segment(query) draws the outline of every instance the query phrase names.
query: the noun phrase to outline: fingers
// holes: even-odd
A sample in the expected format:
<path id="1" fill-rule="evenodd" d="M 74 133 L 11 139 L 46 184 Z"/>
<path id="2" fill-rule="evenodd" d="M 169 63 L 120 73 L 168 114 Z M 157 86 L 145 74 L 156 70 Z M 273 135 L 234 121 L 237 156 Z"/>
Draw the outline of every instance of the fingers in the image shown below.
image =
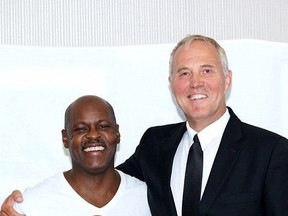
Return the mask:
<path id="1" fill-rule="evenodd" d="M 18 190 L 14 190 L 10 196 L 8 198 L 11 196 L 12 196 L 12 200 L 9 201 L 13 203 L 14 206 L 15 202 L 19 203 L 23 202 L 23 198 L 21 192 Z"/>
<path id="2" fill-rule="evenodd" d="M 11 195 L 8 196 L 2 205 L 1 208 L 0 216 L 21 216 L 22 214 L 17 213 L 13 208 L 13 207 L 16 202 L 19 203 L 23 202 L 23 198 L 21 192 L 18 190 L 14 190 Z"/>
<path id="3" fill-rule="evenodd" d="M 0 216 L 9 216 L 7 214 L 1 211 L 0 212 Z"/>

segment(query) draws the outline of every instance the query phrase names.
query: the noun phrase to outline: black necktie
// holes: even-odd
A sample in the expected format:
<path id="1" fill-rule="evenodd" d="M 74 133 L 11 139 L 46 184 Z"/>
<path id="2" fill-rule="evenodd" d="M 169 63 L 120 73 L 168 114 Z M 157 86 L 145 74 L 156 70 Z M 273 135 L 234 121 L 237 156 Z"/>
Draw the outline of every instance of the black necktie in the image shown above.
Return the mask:
<path id="1" fill-rule="evenodd" d="M 182 216 L 196 216 L 197 214 L 198 207 L 200 200 L 201 188 L 202 180 L 203 158 L 203 154 L 197 134 L 193 137 L 194 142 L 193 144 L 190 148 L 188 156 L 185 175 L 184 188 L 183 194 L 182 211 Z"/>

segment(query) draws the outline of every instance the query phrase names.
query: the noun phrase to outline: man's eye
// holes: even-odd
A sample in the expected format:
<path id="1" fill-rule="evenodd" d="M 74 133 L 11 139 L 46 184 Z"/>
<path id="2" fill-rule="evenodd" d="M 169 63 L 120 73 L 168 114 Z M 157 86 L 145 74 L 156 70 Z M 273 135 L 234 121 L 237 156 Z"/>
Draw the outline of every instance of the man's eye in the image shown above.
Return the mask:
<path id="1" fill-rule="evenodd" d="M 189 74 L 189 72 L 185 71 L 181 72 L 180 71 L 180 76 L 188 76 Z"/>
<path id="2" fill-rule="evenodd" d="M 111 127 L 107 124 L 100 124 L 98 127 L 101 129 L 105 129 Z"/>
<path id="3" fill-rule="evenodd" d="M 78 133 L 85 132 L 86 130 L 86 128 L 84 127 L 78 127 L 77 129 L 76 127 L 74 131 Z"/>
<path id="4" fill-rule="evenodd" d="M 204 69 L 203 72 L 204 74 L 208 74 L 212 72 L 212 70 L 210 69 Z"/>

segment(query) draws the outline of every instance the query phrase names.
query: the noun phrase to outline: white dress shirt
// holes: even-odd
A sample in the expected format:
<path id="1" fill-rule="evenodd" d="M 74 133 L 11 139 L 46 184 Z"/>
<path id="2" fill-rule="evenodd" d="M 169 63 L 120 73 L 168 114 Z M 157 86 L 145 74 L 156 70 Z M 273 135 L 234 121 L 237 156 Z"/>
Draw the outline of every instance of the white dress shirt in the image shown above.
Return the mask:
<path id="1" fill-rule="evenodd" d="M 203 169 L 202 178 L 201 197 L 203 195 L 207 181 L 217 152 L 220 144 L 223 133 L 228 122 L 230 117 L 228 110 L 226 108 L 226 112 L 216 121 L 202 130 L 202 131 L 198 133 L 198 137 L 203 151 Z M 196 133 L 191 127 L 190 129 L 188 122 L 186 122 L 186 126 L 187 130 L 184 134 L 178 147 L 174 157 L 170 184 L 176 208 L 178 216 L 182 216 L 182 203 L 186 166 L 189 150 L 193 143 L 193 138 Z"/>

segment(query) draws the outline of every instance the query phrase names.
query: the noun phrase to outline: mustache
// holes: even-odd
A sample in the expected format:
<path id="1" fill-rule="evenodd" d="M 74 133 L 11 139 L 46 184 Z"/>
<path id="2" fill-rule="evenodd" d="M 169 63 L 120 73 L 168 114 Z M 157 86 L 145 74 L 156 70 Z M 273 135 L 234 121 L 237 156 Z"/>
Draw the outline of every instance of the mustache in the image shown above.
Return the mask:
<path id="1" fill-rule="evenodd" d="M 100 145 L 98 144 L 105 145 L 106 145 L 106 141 L 105 140 L 101 138 L 96 138 L 98 139 L 91 139 L 84 142 L 81 144 L 85 146 L 86 145 L 92 145 L 95 144 L 93 145 L 97 144 Z"/>

